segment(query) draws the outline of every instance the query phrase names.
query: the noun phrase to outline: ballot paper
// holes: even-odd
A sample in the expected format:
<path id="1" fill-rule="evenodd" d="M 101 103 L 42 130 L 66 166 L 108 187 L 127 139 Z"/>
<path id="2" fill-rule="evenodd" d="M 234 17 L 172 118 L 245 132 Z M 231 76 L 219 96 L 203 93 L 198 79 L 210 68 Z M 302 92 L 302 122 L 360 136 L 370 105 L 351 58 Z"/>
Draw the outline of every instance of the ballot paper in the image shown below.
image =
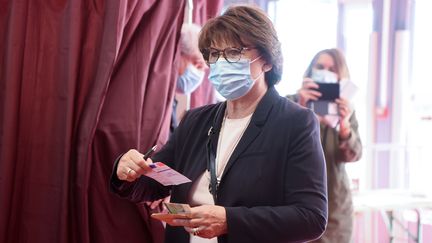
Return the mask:
<path id="1" fill-rule="evenodd" d="M 352 101 L 354 97 L 358 90 L 358 88 L 352 81 L 348 80 L 341 80 L 340 84 L 341 86 L 340 93 L 340 97 L 342 97 L 350 101 Z M 329 103 L 328 108 L 328 114 L 330 115 L 324 115 L 324 118 L 323 118 L 328 125 L 333 128 L 337 126 L 339 122 L 338 108 L 336 103 Z M 350 102 L 351 110 L 353 110 L 352 102 Z"/>
<path id="2" fill-rule="evenodd" d="M 152 171 L 146 173 L 145 176 L 152 178 L 160 183 L 165 186 L 173 185 L 177 185 L 189 182 L 191 182 L 191 180 L 168 166 L 161 162 L 156 162 L 150 165 Z"/>
<path id="3" fill-rule="evenodd" d="M 348 80 L 341 80 L 340 84 L 341 86 L 340 92 L 340 96 L 348 100 L 352 100 L 357 92 L 359 88 L 352 81 Z"/>

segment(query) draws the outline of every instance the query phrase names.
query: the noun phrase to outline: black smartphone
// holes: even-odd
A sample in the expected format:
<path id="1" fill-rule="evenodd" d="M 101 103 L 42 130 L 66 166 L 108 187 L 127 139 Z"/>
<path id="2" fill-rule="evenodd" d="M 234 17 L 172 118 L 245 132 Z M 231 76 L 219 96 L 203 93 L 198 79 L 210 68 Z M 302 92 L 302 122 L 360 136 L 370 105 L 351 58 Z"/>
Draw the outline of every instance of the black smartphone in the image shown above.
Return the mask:
<path id="1" fill-rule="evenodd" d="M 334 101 L 339 98 L 340 90 L 340 84 L 338 83 L 325 83 L 315 82 L 319 85 L 318 89 L 313 89 L 321 93 L 323 95 L 317 100 L 322 101 Z"/>
<path id="2" fill-rule="evenodd" d="M 340 84 L 338 83 L 326 83 L 316 82 L 319 86 L 319 88 L 315 89 L 314 89 L 322 94 L 317 101 L 310 101 L 307 103 L 307 107 L 311 109 L 317 114 L 322 116 L 327 115 L 338 115 L 337 108 L 336 109 L 332 106 L 337 98 L 339 98 L 340 90 Z"/>

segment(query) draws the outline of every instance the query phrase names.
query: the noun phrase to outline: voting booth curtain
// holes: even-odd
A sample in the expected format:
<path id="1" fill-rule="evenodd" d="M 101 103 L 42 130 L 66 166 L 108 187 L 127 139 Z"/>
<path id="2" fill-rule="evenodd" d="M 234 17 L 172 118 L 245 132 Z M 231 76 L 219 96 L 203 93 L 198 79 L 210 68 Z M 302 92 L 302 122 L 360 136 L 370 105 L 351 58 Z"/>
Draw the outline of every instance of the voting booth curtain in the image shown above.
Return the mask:
<path id="1" fill-rule="evenodd" d="M 114 159 L 129 148 L 136 148 L 143 151 L 155 144 L 161 145 L 167 138 L 177 71 L 174 63 L 179 56 L 177 45 L 184 14 L 185 0 L 128 0 L 124 1 L 112 0 L 55 0 L 48 1 L 10 0 L 0 2 L 0 238 L 0 242 L 62 243 L 67 242 L 129 242 L 161 242 L 162 228 L 149 219 L 147 207 L 132 204 L 109 193 L 108 183 Z"/>

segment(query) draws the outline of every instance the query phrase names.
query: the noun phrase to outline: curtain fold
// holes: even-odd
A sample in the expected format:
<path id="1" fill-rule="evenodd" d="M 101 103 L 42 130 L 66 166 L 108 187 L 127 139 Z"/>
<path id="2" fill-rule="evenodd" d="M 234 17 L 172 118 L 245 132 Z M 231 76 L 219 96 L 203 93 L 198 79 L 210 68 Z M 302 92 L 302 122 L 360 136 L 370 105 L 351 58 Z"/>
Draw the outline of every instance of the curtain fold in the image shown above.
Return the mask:
<path id="1" fill-rule="evenodd" d="M 184 13 L 185 1 L 158 0 L 148 1 L 133 0 L 49 1 L 12 0 L 0 2 L 0 104 L 0 242 L 161 242 L 161 223 L 150 220 L 147 208 L 135 205 L 115 197 L 108 192 L 108 181 L 114 159 L 129 148 L 145 150 L 156 143 L 161 144 L 167 140 L 172 99 L 177 70 L 173 64 L 178 57 L 177 44 Z"/>

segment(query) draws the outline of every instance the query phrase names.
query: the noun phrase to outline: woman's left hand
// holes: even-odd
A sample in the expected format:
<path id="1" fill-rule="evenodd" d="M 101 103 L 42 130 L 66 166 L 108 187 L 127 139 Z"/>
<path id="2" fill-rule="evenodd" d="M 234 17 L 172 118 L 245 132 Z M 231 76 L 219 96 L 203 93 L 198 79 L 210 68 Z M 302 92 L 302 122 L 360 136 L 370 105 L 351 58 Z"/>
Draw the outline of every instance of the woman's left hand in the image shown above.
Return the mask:
<path id="1" fill-rule="evenodd" d="M 340 125 L 339 136 L 344 139 L 348 138 L 350 134 L 351 130 L 350 124 L 349 120 L 351 116 L 353 111 L 350 107 L 348 100 L 343 98 L 335 99 L 338 106 L 340 118 Z"/>
<path id="2" fill-rule="evenodd" d="M 213 205 L 204 205 L 191 208 L 191 219 L 177 219 L 173 220 L 170 224 L 172 226 L 183 226 L 188 233 L 199 236 L 203 238 L 212 238 L 227 233 L 226 211 L 224 207 Z"/>

